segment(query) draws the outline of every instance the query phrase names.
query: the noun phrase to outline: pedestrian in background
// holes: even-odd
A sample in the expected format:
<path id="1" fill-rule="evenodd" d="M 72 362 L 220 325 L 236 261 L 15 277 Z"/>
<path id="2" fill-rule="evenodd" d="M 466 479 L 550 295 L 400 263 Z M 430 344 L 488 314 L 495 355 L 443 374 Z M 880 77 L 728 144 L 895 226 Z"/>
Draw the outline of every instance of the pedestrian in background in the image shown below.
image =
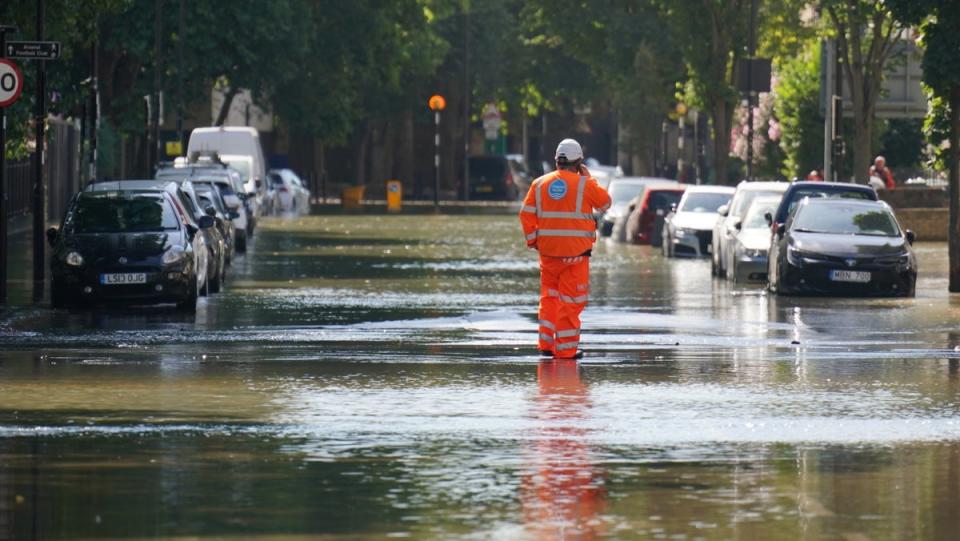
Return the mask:
<path id="1" fill-rule="evenodd" d="M 892 171 L 886 165 L 885 158 L 882 156 L 877 156 L 874 163 L 869 170 L 869 177 L 876 177 L 883 181 L 885 188 L 889 190 L 895 189 L 896 185 Z"/>
<path id="2" fill-rule="evenodd" d="M 583 152 L 579 143 L 572 139 L 563 139 L 555 152 L 556 170 L 535 180 L 531 185 L 520 213 L 520 218 L 527 246 L 539 252 L 541 281 L 540 290 L 538 347 L 541 354 L 560 359 L 581 358 L 580 341 L 580 315 L 587 303 L 589 295 L 589 260 L 596 237 L 596 221 L 593 212 L 609 210 L 611 202 L 610 196 L 589 174 L 583 163 Z"/>

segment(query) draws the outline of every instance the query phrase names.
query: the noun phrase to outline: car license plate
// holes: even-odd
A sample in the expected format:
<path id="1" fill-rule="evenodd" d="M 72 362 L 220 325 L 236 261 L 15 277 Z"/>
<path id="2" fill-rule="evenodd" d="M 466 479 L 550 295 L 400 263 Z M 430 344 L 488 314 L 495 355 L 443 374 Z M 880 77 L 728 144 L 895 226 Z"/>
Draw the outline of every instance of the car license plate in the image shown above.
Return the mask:
<path id="1" fill-rule="evenodd" d="M 475 189 L 477 193 L 492 193 L 493 191 L 493 187 L 491 186 L 479 186 Z"/>
<path id="2" fill-rule="evenodd" d="M 104 285 L 143 284 L 146 283 L 146 273 L 112 273 L 110 274 L 101 274 L 100 279 L 100 283 Z"/>
<path id="3" fill-rule="evenodd" d="M 832 270 L 829 276 L 832 281 L 845 282 L 866 283 L 871 281 L 871 273 L 862 271 Z"/>

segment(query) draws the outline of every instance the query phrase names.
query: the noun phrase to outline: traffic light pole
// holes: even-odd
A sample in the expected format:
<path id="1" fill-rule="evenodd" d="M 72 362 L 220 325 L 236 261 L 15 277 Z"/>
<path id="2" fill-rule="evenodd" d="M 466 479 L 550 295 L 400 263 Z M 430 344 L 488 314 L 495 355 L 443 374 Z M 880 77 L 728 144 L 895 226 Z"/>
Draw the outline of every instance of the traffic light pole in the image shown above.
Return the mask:
<path id="1" fill-rule="evenodd" d="M 439 207 L 440 174 L 440 112 L 438 109 L 435 113 L 435 136 L 434 140 L 435 144 L 435 149 L 434 162 L 435 170 L 434 201 L 435 207 Z"/>

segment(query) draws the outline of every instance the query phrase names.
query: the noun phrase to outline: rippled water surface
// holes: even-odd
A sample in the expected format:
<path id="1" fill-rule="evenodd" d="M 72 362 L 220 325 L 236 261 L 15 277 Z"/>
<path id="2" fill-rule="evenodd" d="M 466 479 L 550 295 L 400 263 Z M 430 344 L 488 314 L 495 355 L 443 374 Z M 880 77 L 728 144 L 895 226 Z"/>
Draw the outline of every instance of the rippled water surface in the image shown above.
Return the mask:
<path id="1" fill-rule="evenodd" d="M 581 363 L 541 361 L 535 354 L 537 261 L 523 246 L 513 215 L 330 216 L 265 221 L 248 255 L 236 261 L 225 293 L 202 300 L 194 318 L 165 307 L 54 311 L 20 297 L 28 284 L 17 271 L 13 306 L 0 315 L 0 539 L 214 538 L 275 539 L 845 539 L 958 539 L 960 528 L 960 300 L 946 295 L 946 246 L 918 244 L 921 273 L 916 299 L 770 298 L 757 286 L 738 288 L 711 279 L 708 261 L 666 261 L 650 248 L 599 243 L 592 264 L 591 304 L 583 316 L 586 357 Z"/>

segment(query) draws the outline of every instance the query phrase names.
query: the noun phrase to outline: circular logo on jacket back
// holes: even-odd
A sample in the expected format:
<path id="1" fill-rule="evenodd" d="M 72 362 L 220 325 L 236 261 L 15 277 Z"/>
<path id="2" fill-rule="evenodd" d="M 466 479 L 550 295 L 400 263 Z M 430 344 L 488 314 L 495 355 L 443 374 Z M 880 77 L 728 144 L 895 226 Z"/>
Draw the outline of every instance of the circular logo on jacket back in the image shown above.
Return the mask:
<path id="1" fill-rule="evenodd" d="M 566 195 L 567 191 L 567 185 L 563 180 L 558 178 L 549 184 L 548 189 L 548 194 L 552 199 L 556 200 L 560 200 Z"/>

